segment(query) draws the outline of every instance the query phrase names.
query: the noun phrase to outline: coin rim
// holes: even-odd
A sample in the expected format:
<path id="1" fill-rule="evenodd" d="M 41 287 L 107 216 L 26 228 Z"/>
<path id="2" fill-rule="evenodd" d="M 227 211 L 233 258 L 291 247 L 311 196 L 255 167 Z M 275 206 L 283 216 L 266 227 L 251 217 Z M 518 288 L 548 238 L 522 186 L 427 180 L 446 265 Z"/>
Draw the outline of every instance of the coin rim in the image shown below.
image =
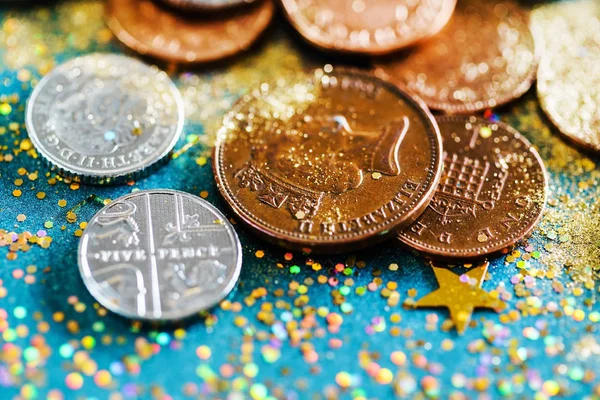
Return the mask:
<path id="1" fill-rule="evenodd" d="M 189 60 L 184 54 L 178 53 L 170 53 L 144 43 L 133 35 L 130 31 L 124 28 L 120 21 L 116 18 L 111 10 L 117 5 L 124 4 L 119 0 L 108 0 L 105 4 L 105 20 L 106 24 L 117 40 L 128 48 L 144 56 L 148 56 L 165 61 L 189 65 L 207 63 L 231 57 L 250 48 L 256 42 L 269 26 L 273 19 L 275 12 L 275 6 L 272 0 L 258 0 L 247 6 L 259 8 L 256 20 L 264 12 L 268 13 L 264 23 L 260 28 L 254 31 L 249 32 L 254 34 L 246 36 L 244 40 L 228 51 L 224 52 L 213 52 L 207 56 L 204 51 L 194 51 L 195 59 Z M 223 23 L 227 23 L 231 19 L 222 19 Z M 250 13 L 247 9 L 244 13 Z M 234 7 L 235 10 L 240 7 Z"/>
<path id="2" fill-rule="evenodd" d="M 443 155 L 442 138 L 435 118 L 419 97 L 406 90 L 403 90 L 395 84 L 363 71 L 353 68 L 338 67 L 325 74 L 345 74 L 355 76 L 359 76 L 372 81 L 377 81 L 415 109 L 417 115 L 421 114 L 421 118 L 425 126 L 430 125 L 427 131 L 432 154 L 432 159 L 429 164 L 429 186 L 422 189 L 412 202 L 413 207 L 404 214 L 398 214 L 392 219 L 386 219 L 383 223 L 362 231 L 357 234 L 350 233 L 320 238 L 316 235 L 299 234 L 292 236 L 289 232 L 277 227 L 266 224 L 258 219 L 233 195 L 233 191 L 224 177 L 225 173 L 223 155 L 225 138 L 220 136 L 213 150 L 213 171 L 220 194 L 234 214 L 263 238 L 271 242 L 285 247 L 302 249 L 309 248 L 314 251 L 342 252 L 346 250 L 365 247 L 374 242 L 383 240 L 416 220 L 427 207 L 441 178 L 443 166 Z M 223 119 L 222 126 L 228 125 L 229 116 L 248 102 L 241 97 Z M 301 79 L 314 80 L 315 69 Z M 291 79 L 296 79 L 297 75 L 292 75 Z"/>
<path id="3" fill-rule="evenodd" d="M 532 63 L 528 73 L 510 93 L 503 96 L 491 97 L 477 101 L 458 103 L 447 101 L 432 100 L 422 97 L 423 101 L 433 110 L 445 112 L 451 114 L 469 114 L 499 107 L 507 104 L 520 98 L 532 87 L 537 75 L 540 62 L 540 56 L 532 30 L 529 21 L 530 18 L 526 10 L 514 1 L 508 1 L 515 6 L 523 17 L 524 24 L 527 28 L 526 30 L 531 39 L 532 47 L 531 52 L 533 55 Z M 373 71 L 377 74 L 382 74 L 392 81 L 399 81 L 399 79 L 387 72 L 384 66 L 390 63 L 388 59 L 388 63 L 375 61 Z M 415 57 L 411 53 L 402 57 L 402 62 L 409 57 Z M 417 91 L 413 90 L 414 94 L 421 95 Z M 476 105 L 481 102 L 481 106 Z M 418 51 L 417 47 L 414 51 Z M 437 40 L 433 37 L 432 40 Z"/>
<path id="4" fill-rule="evenodd" d="M 347 41 L 343 40 L 341 46 L 334 42 L 324 39 L 322 35 L 313 33 L 310 24 L 302 24 L 298 16 L 299 10 L 296 0 L 280 0 L 282 8 L 287 19 L 304 40 L 324 50 L 332 51 L 340 51 L 351 54 L 375 55 L 385 55 L 416 44 L 423 42 L 439 33 L 450 20 L 457 4 L 457 0 L 443 0 L 444 4 L 441 11 L 435 18 L 430 28 L 423 34 L 417 38 L 411 41 L 395 41 L 391 44 L 384 46 L 377 45 L 368 47 L 362 47 L 348 46 Z"/>
<path id="5" fill-rule="evenodd" d="M 200 312 L 210 309 L 228 296 L 233 290 L 239 279 L 241 272 L 243 254 L 240 240 L 233 226 L 221 211 L 209 202 L 199 197 L 183 191 L 170 189 L 147 189 L 133 192 L 122 196 L 112 201 L 101 209 L 89 220 L 88 225 L 105 210 L 116 202 L 124 200 L 141 195 L 148 194 L 165 194 L 174 195 L 178 194 L 201 204 L 217 215 L 227 226 L 232 235 L 233 245 L 236 249 L 238 253 L 236 259 L 232 277 L 220 293 L 221 294 L 201 308 L 176 315 L 172 312 L 161 312 L 161 318 L 155 318 L 133 314 L 122 308 L 120 309 L 113 303 L 107 299 L 98 287 L 98 282 L 92 278 L 94 277 L 86 278 L 83 268 L 83 263 L 86 263 L 91 273 L 92 269 L 83 254 L 84 238 L 89 234 L 85 231 L 79 241 L 77 259 L 80 276 L 85 286 L 94 299 L 104 307 L 118 315 L 136 320 L 151 321 L 173 321 L 182 320 L 192 316 Z"/>
<path id="6" fill-rule="evenodd" d="M 25 122 L 28 135 L 38 153 L 46 163 L 57 169 L 60 175 L 73 178 L 77 181 L 93 184 L 121 183 L 130 179 L 139 178 L 152 171 L 154 167 L 161 166 L 168 161 L 167 156 L 172 152 L 182 133 L 185 119 L 183 101 L 180 91 L 168 75 L 160 69 L 154 70 L 151 65 L 146 64 L 135 58 L 117 54 L 97 52 L 73 58 L 59 65 L 40 80 L 27 100 Z M 119 172 L 109 173 L 99 169 L 83 169 L 63 162 L 49 152 L 37 133 L 33 119 L 33 114 L 36 100 L 50 79 L 70 68 L 76 61 L 87 58 L 119 58 L 130 62 L 134 62 L 154 73 L 165 73 L 166 78 L 165 83 L 174 99 L 177 110 L 177 125 L 172 138 L 163 152 L 156 154 L 154 158 L 144 165 L 138 163 Z M 62 139 L 60 143 L 66 143 Z"/>
<path id="7" fill-rule="evenodd" d="M 498 126 L 514 136 L 518 135 L 521 142 L 527 146 L 526 148 L 533 156 L 541 168 L 541 171 L 544 178 L 543 185 L 543 199 L 540 211 L 534 220 L 526 225 L 517 235 L 513 235 L 498 242 L 494 246 L 488 245 L 462 250 L 450 250 L 444 247 L 436 246 L 428 244 L 422 241 L 416 240 L 405 234 L 405 231 L 401 231 L 398 235 L 400 241 L 412 249 L 425 253 L 433 258 L 472 259 L 482 258 L 500 251 L 515 244 L 527 236 L 537 227 L 543 216 L 546 207 L 548 195 L 548 174 L 541 157 L 535 148 L 524 135 L 509 125 L 500 121 L 496 122 L 490 121 L 477 116 L 464 116 L 439 116 L 435 118 L 439 123 L 460 121 L 467 122 L 471 117 L 475 117 L 478 122 L 484 122 L 488 124 L 497 124 Z"/>

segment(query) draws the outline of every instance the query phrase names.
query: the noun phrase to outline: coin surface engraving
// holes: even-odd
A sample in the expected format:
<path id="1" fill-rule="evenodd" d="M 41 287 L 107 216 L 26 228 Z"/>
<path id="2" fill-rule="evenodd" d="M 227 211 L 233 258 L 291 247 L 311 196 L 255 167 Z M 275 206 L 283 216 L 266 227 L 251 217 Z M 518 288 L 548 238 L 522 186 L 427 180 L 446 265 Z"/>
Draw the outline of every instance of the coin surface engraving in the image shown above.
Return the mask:
<path id="1" fill-rule="evenodd" d="M 399 236 L 402 242 L 424 253 L 443 258 L 468 258 L 484 256 L 501 250 L 515 243 L 530 233 L 541 218 L 547 194 L 547 188 L 545 168 L 537 152 L 521 134 L 507 125 L 474 117 L 436 117 L 442 135 L 444 147 L 444 170 L 435 194 L 424 213 L 408 228 L 404 229 Z"/>
<path id="2" fill-rule="evenodd" d="M 145 172 L 164 161 L 178 140 L 183 126 L 183 107 L 180 93 L 168 76 L 157 68 L 148 66 L 137 60 L 119 55 L 94 54 L 73 59 L 62 64 L 41 80 L 28 100 L 26 122 L 29 136 L 39 153 L 64 174 L 89 183 L 116 183 L 139 177 Z"/>
<path id="3" fill-rule="evenodd" d="M 248 6 L 227 11 L 227 17 L 189 18 L 161 7 L 151 0 L 109 0 L 107 4 L 107 24 L 118 39 L 128 47 L 142 54 L 180 63 L 194 63 L 214 61 L 233 55 L 248 48 L 268 26 L 274 13 L 274 6 L 271 0 L 264 0 Z"/>
<path id="4" fill-rule="evenodd" d="M 333 50 L 372 54 L 386 54 L 410 45 L 435 35 L 449 20 L 456 4 L 456 0 L 402 0 L 398 1 L 384 0 L 282 0 L 284 10 L 289 20 L 304 38 L 320 47 Z"/>
<path id="5" fill-rule="evenodd" d="M 184 318 L 214 305 L 226 296 L 233 288 L 239 276 L 241 265 L 241 246 L 233 227 L 217 209 L 204 200 L 183 192 L 162 189 L 135 192 L 114 200 L 95 215 L 88 224 L 79 246 L 79 269 L 86 287 L 101 305 L 126 317 L 149 320 L 174 320 Z"/>
<path id="6" fill-rule="evenodd" d="M 318 70 L 313 74 L 300 74 L 279 79 L 273 84 L 265 83 L 245 97 L 225 116 L 214 158 L 214 169 L 220 192 L 239 217 L 257 231 L 278 243 L 293 247 L 308 247 L 318 250 L 334 251 L 368 244 L 368 239 L 381 238 L 417 217 L 432 196 L 441 172 L 441 139 L 433 117 L 419 101 L 393 85 L 371 75 L 349 70 Z"/>
<path id="7" fill-rule="evenodd" d="M 532 15 L 532 24 L 536 38 L 545 47 L 538 71 L 537 91 L 541 107 L 549 118 L 564 136 L 581 147 L 598 152 L 600 151 L 600 68 L 600 4 L 596 1 L 579 1 L 565 3 L 547 4 L 535 10 Z"/>
<path id="8" fill-rule="evenodd" d="M 513 2 L 505 1 L 498 2 L 494 1 L 460 0 L 450 22 L 433 38 L 409 51 L 405 56 L 376 61 L 376 72 L 401 82 L 409 89 L 421 97 L 430 108 L 455 113 L 468 113 L 497 106 L 519 97 L 530 88 L 535 77 L 537 62 L 533 37 L 529 29 L 527 14 Z"/>

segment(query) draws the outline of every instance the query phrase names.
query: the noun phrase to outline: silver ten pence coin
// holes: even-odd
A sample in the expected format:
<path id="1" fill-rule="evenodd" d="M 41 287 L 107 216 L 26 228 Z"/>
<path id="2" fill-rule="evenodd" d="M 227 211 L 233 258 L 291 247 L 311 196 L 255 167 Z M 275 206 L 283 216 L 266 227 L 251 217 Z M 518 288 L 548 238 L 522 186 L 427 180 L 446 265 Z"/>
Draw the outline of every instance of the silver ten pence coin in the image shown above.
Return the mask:
<path id="1" fill-rule="evenodd" d="M 135 192 L 116 199 L 97 213 L 89 222 L 80 241 L 78 257 L 80 273 L 87 288 L 99 303 L 111 311 L 130 318 L 156 321 L 181 319 L 211 307 L 228 295 L 236 284 L 241 268 L 242 255 L 240 242 L 232 226 L 216 208 L 200 198 L 183 192 L 159 189 Z"/>
<path id="2" fill-rule="evenodd" d="M 39 82 L 28 101 L 27 107 L 26 124 L 30 139 L 38 152 L 64 175 L 86 183 L 98 184 L 119 183 L 132 179 L 140 178 L 165 162 L 181 134 L 184 118 L 181 94 L 166 73 L 132 58 L 119 55 L 97 53 L 70 60 L 56 68 Z"/>

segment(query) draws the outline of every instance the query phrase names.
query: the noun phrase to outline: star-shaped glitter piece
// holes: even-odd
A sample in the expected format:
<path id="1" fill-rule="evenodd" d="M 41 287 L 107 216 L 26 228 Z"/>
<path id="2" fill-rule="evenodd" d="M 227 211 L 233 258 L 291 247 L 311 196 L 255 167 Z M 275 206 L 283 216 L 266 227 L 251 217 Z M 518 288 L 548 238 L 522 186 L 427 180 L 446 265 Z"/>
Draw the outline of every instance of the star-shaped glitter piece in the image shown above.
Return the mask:
<path id="1" fill-rule="evenodd" d="M 460 335 L 464 333 L 471 319 L 472 313 L 475 308 L 489 308 L 499 311 L 505 308 L 505 303 L 482 289 L 481 287 L 488 269 L 489 263 L 487 263 L 473 268 L 462 275 L 458 275 L 445 268 L 432 266 L 434 272 L 437 280 L 440 287 L 417 301 L 414 305 L 416 307 L 444 307 L 448 309 L 450 313 L 450 317 Z"/>

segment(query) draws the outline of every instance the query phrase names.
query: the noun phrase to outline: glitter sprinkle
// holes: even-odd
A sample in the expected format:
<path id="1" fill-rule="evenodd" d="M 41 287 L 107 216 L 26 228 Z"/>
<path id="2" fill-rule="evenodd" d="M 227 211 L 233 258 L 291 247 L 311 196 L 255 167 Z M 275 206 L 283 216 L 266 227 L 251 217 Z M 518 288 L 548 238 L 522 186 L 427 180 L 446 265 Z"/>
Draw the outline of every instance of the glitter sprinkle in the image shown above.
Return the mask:
<path id="1" fill-rule="evenodd" d="M 73 373 L 70 373 L 66 376 L 65 381 L 66 386 L 70 389 L 75 390 L 81 389 L 83 385 L 83 378 L 80 373 L 75 372 L 71 372 Z"/>
<path id="2" fill-rule="evenodd" d="M 1 103 L 0 106 L 0 114 L 4 116 L 6 116 L 10 114 L 12 110 L 12 107 L 7 103 Z"/>

